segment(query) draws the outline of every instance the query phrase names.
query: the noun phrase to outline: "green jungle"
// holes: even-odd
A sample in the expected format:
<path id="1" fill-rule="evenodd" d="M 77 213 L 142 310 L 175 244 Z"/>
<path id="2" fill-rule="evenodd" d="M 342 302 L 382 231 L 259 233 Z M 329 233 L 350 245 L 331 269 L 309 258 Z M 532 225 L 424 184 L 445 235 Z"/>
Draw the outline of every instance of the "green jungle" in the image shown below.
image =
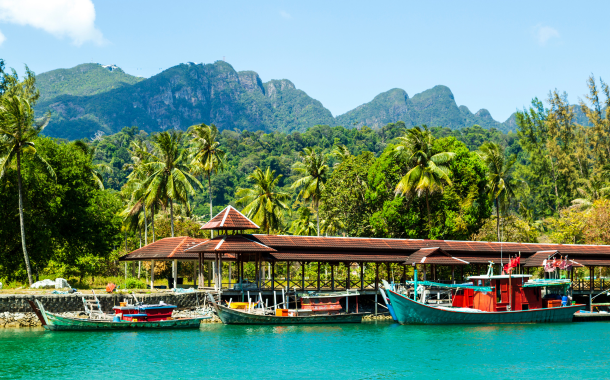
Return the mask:
<path id="1" fill-rule="evenodd" d="M 474 125 L 456 130 L 437 125 L 408 127 L 400 121 L 379 128 L 314 125 L 303 132 L 219 131 L 214 125 L 197 124 L 185 131 L 171 130 L 151 134 L 127 125 L 119 133 L 72 141 L 44 136 L 44 129 L 51 115 L 36 119 L 33 109 L 40 97 L 34 73 L 28 70 L 22 79 L 1 65 L 0 81 L 0 277 L 5 287 L 16 288 L 40 279 L 62 276 L 81 288 L 103 286 L 109 281 L 124 281 L 129 288 L 145 287 L 151 268 L 146 265 L 118 263 L 120 255 L 167 236 L 208 237 L 199 226 L 230 204 L 259 224 L 261 233 L 302 235 L 603 244 L 610 244 L 610 115 L 605 111 L 610 104 L 609 85 L 592 77 L 587 79 L 588 93 L 579 105 L 571 105 L 566 94 L 552 90 L 544 100 L 532 99 L 531 106 L 516 113 L 517 131 L 507 133 Z M 159 262 L 154 269 L 158 277 L 169 275 L 169 266 Z M 182 275 L 192 278 L 193 264 L 180 265 Z M 585 114 L 589 125 L 578 124 L 575 114 Z"/>

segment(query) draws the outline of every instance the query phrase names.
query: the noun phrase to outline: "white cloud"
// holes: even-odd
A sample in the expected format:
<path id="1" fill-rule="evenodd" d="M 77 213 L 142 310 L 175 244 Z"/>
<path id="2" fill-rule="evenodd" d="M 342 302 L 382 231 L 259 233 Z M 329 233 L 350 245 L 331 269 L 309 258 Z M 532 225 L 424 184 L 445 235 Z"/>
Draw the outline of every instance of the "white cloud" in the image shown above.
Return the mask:
<path id="1" fill-rule="evenodd" d="M 291 19 L 292 17 L 288 12 L 281 10 L 280 13 L 281 16 L 286 19 Z"/>
<path id="2" fill-rule="evenodd" d="M 100 30 L 95 27 L 95 9 L 91 0 L 0 0 L 0 22 L 4 22 L 41 29 L 59 38 L 68 37 L 76 47 L 90 41 L 99 44 L 103 44 L 105 40 Z M 4 35 L 1 36 L 0 43 L 4 41 Z"/>
<path id="3" fill-rule="evenodd" d="M 540 45 L 545 45 L 550 39 L 555 38 L 560 38 L 559 32 L 555 29 L 551 27 L 538 24 L 534 29 L 535 36 L 537 40 Z"/>

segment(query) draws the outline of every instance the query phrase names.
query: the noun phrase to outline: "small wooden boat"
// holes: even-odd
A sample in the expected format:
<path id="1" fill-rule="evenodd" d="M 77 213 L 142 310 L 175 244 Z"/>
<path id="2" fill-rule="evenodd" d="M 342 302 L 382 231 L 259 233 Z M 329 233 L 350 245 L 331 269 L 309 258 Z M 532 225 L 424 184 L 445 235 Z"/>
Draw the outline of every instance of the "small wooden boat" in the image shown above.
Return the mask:
<path id="1" fill-rule="evenodd" d="M 252 308 L 252 303 L 239 303 L 239 307 L 235 307 L 232 302 L 226 306 L 218 304 L 210 294 L 209 297 L 218 316 L 224 324 L 282 325 L 313 324 L 361 323 L 363 317 L 369 313 L 344 313 L 340 304 L 340 299 L 351 296 L 357 296 L 358 292 L 313 293 L 301 294 L 301 308 L 295 309 L 286 309 L 274 307 L 268 309 L 263 307 L 259 308 Z"/>
<path id="2" fill-rule="evenodd" d="M 40 301 L 36 300 L 34 302 L 29 301 L 32 308 L 40 320 L 43 326 L 47 330 L 56 331 L 111 330 L 157 329 L 192 329 L 199 328 L 202 320 L 211 318 L 211 316 L 204 316 L 196 318 L 178 318 L 156 319 L 153 321 L 144 320 L 139 322 L 136 318 L 123 319 L 117 315 L 113 316 L 109 315 L 102 317 L 81 319 L 61 316 L 57 314 L 46 311 Z"/>
<path id="3" fill-rule="evenodd" d="M 475 276 L 468 278 L 478 282 L 479 286 L 468 284 L 454 284 L 450 285 L 426 282 L 417 282 L 421 285 L 433 286 L 439 288 L 446 287 L 454 289 L 451 306 L 433 306 L 409 297 L 390 288 L 386 288 L 389 300 L 395 312 L 397 321 L 402 324 L 487 324 L 572 322 L 574 313 L 583 309 L 586 305 L 570 305 L 554 298 L 543 298 L 540 288 L 547 287 L 561 288 L 565 291 L 569 285 L 569 281 L 525 281 L 530 275 L 510 275 L 487 276 Z M 413 297 L 417 298 L 417 290 Z"/>

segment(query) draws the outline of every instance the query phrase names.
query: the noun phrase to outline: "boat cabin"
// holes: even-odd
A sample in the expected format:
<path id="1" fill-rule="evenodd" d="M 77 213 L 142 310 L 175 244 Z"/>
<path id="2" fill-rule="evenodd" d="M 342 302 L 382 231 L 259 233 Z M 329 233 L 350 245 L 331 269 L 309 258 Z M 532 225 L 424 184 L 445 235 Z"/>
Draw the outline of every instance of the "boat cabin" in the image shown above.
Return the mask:
<path id="1" fill-rule="evenodd" d="M 350 296 L 356 296 L 356 310 L 357 308 L 357 300 L 358 292 L 350 291 L 345 292 L 335 292 L 325 293 L 311 292 L 301 295 L 301 309 L 310 311 L 314 314 L 337 314 L 341 312 L 343 308 L 340 303 L 341 300 Z"/>
<path id="2" fill-rule="evenodd" d="M 528 282 L 530 275 L 493 275 L 489 276 L 474 276 L 467 278 L 472 281 L 474 286 L 490 287 L 492 291 L 482 291 L 471 289 L 460 289 L 454 292 L 452 296 L 452 307 L 472 308 L 489 312 L 512 311 L 518 311 L 561 306 L 561 299 L 557 302 L 557 300 L 544 300 L 542 294 L 542 286 L 533 286 Z"/>

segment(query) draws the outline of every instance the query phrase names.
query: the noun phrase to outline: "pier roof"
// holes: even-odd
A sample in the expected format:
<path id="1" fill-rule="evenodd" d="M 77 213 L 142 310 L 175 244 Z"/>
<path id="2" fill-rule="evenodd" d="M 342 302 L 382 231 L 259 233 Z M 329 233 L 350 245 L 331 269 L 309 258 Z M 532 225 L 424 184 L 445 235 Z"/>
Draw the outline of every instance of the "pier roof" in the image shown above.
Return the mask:
<path id="1" fill-rule="evenodd" d="M 225 253 L 237 253 L 260 252 L 273 252 L 276 250 L 258 242 L 253 240 L 243 235 L 222 235 L 215 238 L 196 245 L 188 249 L 189 251 L 197 253 L 202 252 Z"/>
<path id="2" fill-rule="evenodd" d="M 158 260 L 198 260 L 198 254 L 187 249 L 206 242 L 210 239 L 203 239 L 193 238 L 186 236 L 179 237 L 170 237 L 161 239 L 147 245 L 128 254 L 121 257 L 119 261 L 135 261 Z M 234 260 L 237 256 L 229 254 L 223 254 L 223 260 Z M 214 259 L 214 253 L 205 254 L 205 259 Z"/>
<path id="3" fill-rule="evenodd" d="M 237 210 L 231 206 L 228 206 L 208 222 L 200 228 L 202 229 L 213 230 L 245 230 L 257 229 L 261 228 Z"/>

